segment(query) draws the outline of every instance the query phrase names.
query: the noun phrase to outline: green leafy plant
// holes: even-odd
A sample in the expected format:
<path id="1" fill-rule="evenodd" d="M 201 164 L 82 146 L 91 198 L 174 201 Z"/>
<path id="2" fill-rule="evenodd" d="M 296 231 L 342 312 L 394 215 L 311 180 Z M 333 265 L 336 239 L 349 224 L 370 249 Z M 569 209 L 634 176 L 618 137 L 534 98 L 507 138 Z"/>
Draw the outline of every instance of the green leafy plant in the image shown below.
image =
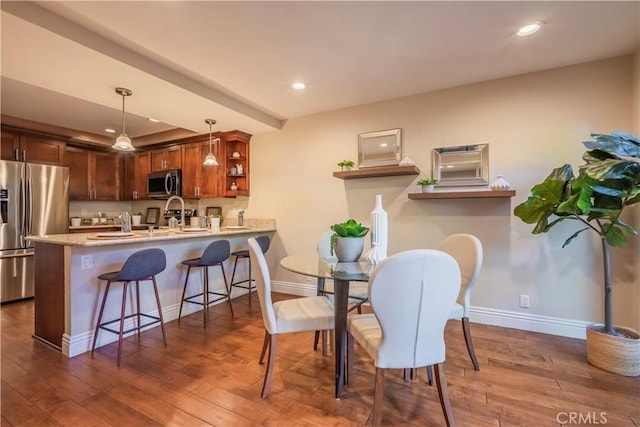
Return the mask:
<path id="1" fill-rule="evenodd" d="M 349 219 L 345 222 L 335 224 L 331 226 L 331 230 L 335 232 L 331 237 L 331 255 L 333 255 L 333 249 L 337 241 L 338 237 L 352 238 L 363 237 L 368 233 L 370 229 L 358 222 L 353 219 Z"/>
<path id="2" fill-rule="evenodd" d="M 337 163 L 338 166 L 343 167 L 352 167 L 354 166 L 354 162 L 350 160 L 342 160 L 341 162 Z"/>
<path id="3" fill-rule="evenodd" d="M 426 185 L 434 185 L 438 183 L 438 180 L 433 179 L 429 178 L 422 178 L 424 179 L 420 179 L 417 183 L 417 185 L 423 186 Z"/>
<path id="4" fill-rule="evenodd" d="M 631 226 L 622 221 L 620 217 L 626 207 L 640 202 L 640 141 L 637 136 L 622 132 L 614 132 L 610 135 L 590 134 L 595 141 L 582 142 L 589 149 L 582 157 L 586 164 L 579 166 L 579 175 L 575 177 L 571 165 L 566 164 L 553 170 L 543 182 L 534 186 L 528 199 L 514 209 L 514 214 L 526 223 L 536 225 L 531 233 L 536 234 L 547 232 L 555 225 L 565 220 L 576 220 L 585 226 L 574 233 L 564 242 L 563 247 L 568 246 L 582 231 L 591 230 L 601 238 L 604 272 L 604 332 L 611 335 L 617 335 L 613 322 L 612 289 L 610 246 L 625 246 L 628 242 L 628 235 L 637 235 L 637 231 Z"/>
<path id="5" fill-rule="evenodd" d="M 144 214 L 140 211 L 139 211 L 134 215 L 137 215 L 141 216 Z"/>

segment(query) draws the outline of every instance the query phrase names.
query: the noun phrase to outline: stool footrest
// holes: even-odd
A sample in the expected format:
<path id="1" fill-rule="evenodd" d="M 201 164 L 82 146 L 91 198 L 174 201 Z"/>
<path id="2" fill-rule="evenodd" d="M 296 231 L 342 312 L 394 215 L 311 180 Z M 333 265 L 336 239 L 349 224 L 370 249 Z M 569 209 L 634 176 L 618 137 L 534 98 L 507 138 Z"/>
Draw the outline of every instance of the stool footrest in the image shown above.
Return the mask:
<path id="1" fill-rule="evenodd" d="M 253 290 L 251 289 L 256 289 L 256 285 L 253 285 L 254 281 L 253 279 L 251 280 L 245 280 L 237 282 L 231 284 L 231 286 L 239 287 L 241 288 L 248 289 Z M 244 283 L 248 283 L 246 282 L 251 282 L 247 285 L 244 285 Z"/>
<path id="2" fill-rule="evenodd" d="M 123 334 L 138 330 L 161 322 L 160 317 L 150 315 L 141 313 L 139 315 L 148 319 L 152 319 L 152 321 L 126 330 L 123 330 Z M 112 329 L 106 326 L 120 321 L 120 319 L 116 319 L 111 321 L 105 322 L 99 325 L 99 328 L 106 330 L 115 334 L 119 334 L 121 332 L 118 330 Z M 138 313 L 136 313 L 125 316 L 124 319 L 127 319 L 138 316 Z"/>
<path id="3" fill-rule="evenodd" d="M 225 294 L 217 292 L 209 291 L 208 294 L 211 295 L 215 295 L 220 297 L 212 299 L 209 300 L 207 305 L 211 305 L 211 304 L 221 300 L 229 298 L 227 294 Z M 186 298 L 183 301 L 203 306 L 205 305 L 204 301 L 193 301 L 192 299 L 203 297 L 204 293 L 200 293 Z"/>

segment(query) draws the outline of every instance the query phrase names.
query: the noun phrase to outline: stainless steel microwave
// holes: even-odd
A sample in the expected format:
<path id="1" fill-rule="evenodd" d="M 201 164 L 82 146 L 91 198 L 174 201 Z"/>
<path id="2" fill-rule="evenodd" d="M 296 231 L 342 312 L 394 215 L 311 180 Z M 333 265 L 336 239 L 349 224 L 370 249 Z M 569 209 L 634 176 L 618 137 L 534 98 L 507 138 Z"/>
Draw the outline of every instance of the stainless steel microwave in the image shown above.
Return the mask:
<path id="1" fill-rule="evenodd" d="M 175 169 L 173 170 L 169 170 L 153 172 L 148 175 L 147 184 L 147 192 L 149 198 L 162 199 L 166 199 L 172 196 L 182 196 L 182 190 L 181 169 Z"/>

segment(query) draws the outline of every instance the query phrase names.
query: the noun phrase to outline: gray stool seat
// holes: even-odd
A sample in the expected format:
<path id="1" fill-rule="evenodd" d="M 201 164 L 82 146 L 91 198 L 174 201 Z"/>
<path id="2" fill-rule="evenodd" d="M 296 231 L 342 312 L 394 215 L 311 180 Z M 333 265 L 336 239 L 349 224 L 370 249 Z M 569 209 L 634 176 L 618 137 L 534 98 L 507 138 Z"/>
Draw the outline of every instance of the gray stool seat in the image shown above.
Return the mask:
<path id="1" fill-rule="evenodd" d="M 231 281 L 231 290 L 234 286 L 249 290 L 248 291 L 248 296 L 249 300 L 248 304 L 251 308 L 251 291 L 256 288 L 256 287 L 252 278 L 251 271 L 250 254 L 248 249 L 246 250 L 240 250 L 232 252 L 231 255 L 235 257 L 234 267 L 233 269 Z M 234 280 L 237 264 L 239 259 L 246 259 L 248 261 L 248 279 L 235 282 Z M 270 246 L 270 238 L 267 236 L 257 236 L 255 239 L 261 248 L 264 255 L 267 252 Z"/>
<path id="2" fill-rule="evenodd" d="M 141 329 L 155 324 L 160 323 L 164 342 L 166 347 L 166 338 L 161 306 L 155 276 L 166 269 L 166 256 L 163 250 L 154 248 L 138 251 L 129 256 L 120 270 L 100 274 L 97 279 L 107 281 L 97 321 L 92 344 L 91 355 L 93 355 L 97 341 L 98 333 L 101 329 L 118 335 L 118 349 L 117 364 L 120 365 L 123 335 L 136 330 L 139 339 Z M 120 282 L 124 284 L 122 298 L 121 313 L 119 318 L 104 322 L 102 320 L 109 291 L 113 282 Z M 140 312 L 140 294 L 139 285 L 140 281 L 151 281 L 153 285 L 158 312 L 158 317 Z M 136 312 L 125 316 L 129 282 L 135 282 L 136 288 Z M 135 326 L 124 331 L 124 320 L 136 317 Z M 119 323 L 119 329 L 114 329 L 109 326 L 115 323 Z M 143 324 L 142 317 L 149 321 Z"/>
<path id="3" fill-rule="evenodd" d="M 230 289 L 225 275 L 223 262 L 229 258 L 230 254 L 230 244 L 228 240 L 218 240 L 210 243 L 205 249 L 200 257 L 185 260 L 180 263 L 188 267 L 181 299 L 178 322 L 180 322 L 183 303 L 186 302 L 203 306 L 203 317 L 204 327 L 207 328 L 208 314 L 208 307 L 212 304 L 223 299 L 227 299 L 229 304 L 231 314 L 233 317 L 233 309 L 230 296 Z M 204 280 L 202 292 L 186 297 L 186 292 L 191 268 L 204 268 Z M 209 267 L 219 266 L 222 272 L 226 293 L 219 291 L 212 291 L 209 287 Z"/>

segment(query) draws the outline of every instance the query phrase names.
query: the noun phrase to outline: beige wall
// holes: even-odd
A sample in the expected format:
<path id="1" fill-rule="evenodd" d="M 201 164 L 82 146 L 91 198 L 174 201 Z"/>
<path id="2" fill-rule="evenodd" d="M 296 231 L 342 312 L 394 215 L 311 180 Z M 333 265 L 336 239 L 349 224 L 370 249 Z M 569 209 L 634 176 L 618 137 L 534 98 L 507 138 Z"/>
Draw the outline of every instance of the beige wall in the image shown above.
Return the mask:
<path id="1" fill-rule="evenodd" d="M 505 317 L 554 318 L 588 322 L 602 321 L 601 254 L 596 237 L 585 233 L 565 249 L 560 248 L 565 239 L 577 229 L 577 224 L 562 224 L 548 234 L 532 236 L 530 227 L 512 215 L 513 208 L 527 198 L 530 188 L 545 177 L 551 169 L 564 163 L 580 164 L 584 147 L 580 142 L 589 139 L 591 132 L 602 133 L 637 128 L 633 105 L 639 97 L 631 89 L 638 84 L 637 57 L 618 58 L 439 91 L 390 101 L 292 119 L 278 132 L 253 136 L 252 143 L 251 197 L 248 204 L 247 216 L 277 218 L 278 233 L 270 254 L 278 259 L 289 254 L 314 251 L 316 239 L 334 223 L 352 217 L 369 225 L 376 194 L 381 194 L 389 217 L 389 249 L 391 253 L 410 248 L 435 247 L 448 234 L 462 232 L 476 234 L 483 242 L 485 254 L 483 269 L 472 302 L 478 309 Z M 504 175 L 518 193 L 513 199 L 408 200 L 407 193 L 418 191 L 417 176 L 408 176 L 343 180 L 331 177 L 337 162 L 345 158 L 357 160 L 357 133 L 402 128 L 403 152 L 414 160 L 424 176 L 430 176 L 430 152 L 436 147 L 486 142 L 490 143 L 490 176 Z M 634 251 L 628 248 L 615 251 L 615 320 L 617 324 L 639 328 L 637 277 Z M 283 271 L 274 262 L 273 280 L 305 283 L 305 278 Z M 530 295 L 531 308 L 523 309 L 518 306 L 520 293 Z M 344 84 L 359 84 L 356 80 Z"/>

